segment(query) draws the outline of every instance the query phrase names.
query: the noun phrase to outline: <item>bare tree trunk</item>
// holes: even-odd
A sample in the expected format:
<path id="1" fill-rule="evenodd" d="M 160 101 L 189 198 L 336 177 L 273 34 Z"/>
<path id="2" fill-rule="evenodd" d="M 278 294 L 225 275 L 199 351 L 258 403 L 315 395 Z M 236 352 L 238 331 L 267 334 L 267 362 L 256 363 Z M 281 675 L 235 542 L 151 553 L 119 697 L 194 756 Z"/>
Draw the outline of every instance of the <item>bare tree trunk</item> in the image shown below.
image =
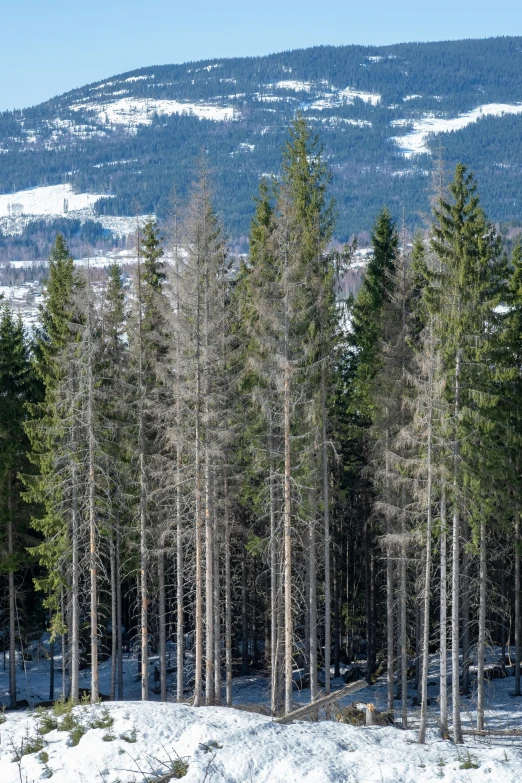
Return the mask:
<path id="1" fill-rule="evenodd" d="M 386 561 L 386 596 L 387 618 L 387 708 L 389 712 L 394 712 L 394 607 L 394 587 L 393 562 L 390 544 L 387 544 Z"/>
<path id="2" fill-rule="evenodd" d="M 177 450 L 176 487 L 176 582 L 177 620 L 176 637 L 177 684 L 176 691 L 176 699 L 178 703 L 183 701 L 184 691 L 184 595 L 183 572 L 183 535 L 181 505 L 181 479 L 180 475 L 181 469 L 181 455 L 179 446 Z"/>
<path id="3" fill-rule="evenodd" d="M 452 703 L 454 742 L 461 745 L 463 741 L 460 710 L 460 684 L 459 680 L 460 660 L 460 613 L 459 609 L 460 573 L 460 514 L 458 493 L 459 489 L 459 445 L 456 439 L 453 448 L 454 464 L 453 468 L 454 496 L 452 547 L 452 625 L 451 632 L 452 654 Z M 460 412 L 460 376 L 461 362 L 460 349 L 457 353 L 455 376 L 455 425 L 457 426 L 458 419 Z"/>
<path id="4" fill-rule="evenodd" d="M 231 539 L 230 524 L 228 504 L 228 479 L 225 483 L 225 580 L 225 639 L 226 695 L 226 706 L 232 706 L 232 600 L 231 577 Z"/>
<path id="5" fill-rule="evenodd" d="M 515 511 L 515 696 L 520 696 L 520 657 L 521 653 L 520 644 L 520 627 L 521 623 L 520 612 L 520 513 L 517 507 Z"/>
<path id="6" fill-rule="evenodd" d="M 219 542 L 217 529 L 214 524 L 214 539 L 213 556 L 214 564 L 213 568 L 214 582 L 214 594 L 213 598 L 214 612 L 214 701 L 216 705 L 221 705 L 221 621 L 220 612 L 221 608 L 220 593 Z"/>
<path id="7" fill-rule="evenodd" d="M 245 541 L 246 534 L 243 530 L 241 544 L 241 619 L 242 641 L 242 674 L 246 676 L 249 672 L 248 615 L 248 590 L 247 553 Z"/>
<path id="8" fill-rule="evenodd" d="M 88 388 L 87 411 L 88 443 L 88 489 L 89 523 L 90 575 L 91 648 L 91 702 L 96 703 L 99 698 L 98 645 L 98 591 L 97 568 L 96 491 L 95 460 L 94 401 L 94 377 L 91 312 L 92 308 L 91 297 L 91 283 L 88 279 L 88 321 L 87 326 L 88 348 Z"/>
<path id="9" fill-rule="evenodd" d="M 16 620 L 14 567 L 12 561 L 14 554 L 13 502 L 12 497 L 12 471 L 7 471 L 7 525 L 8 555 L 11 561 L 8 574 L 9 610 L 9 691 L 11 707 L 16 708 Z"/>
<path id="10" fill-rule="evenodd" d="M 148 700 L 148 576 L 147 572 L 148 568 L 147 533 L 146 506 L 145 452 L 144 431 L 144 417 L 143 410 L 140 410 L 140 428 L 139 443 L 140 453 L 140 581 L 141 603 L 141 692 L 142 700 Z"/>
<path id="11" fill-rule="evenodd" d="M 120 552 L 121 550 L 119 519 L 117 519 L 116 527 L 115 550 L 116 591 L 116 613 L 117 635 L 117 666 L 118 700 L 123 701 L 123 628 L 122 605 L 121 568 Z"/>
<path id="12" fill-rule="evenodd" d="M 322 444 L 323 497 L 324 511 L 324 570 L 325 634 L 325 651 L 324 655 L 325 677 L 325 693 L 329 695 L 330 691 L 331 631 L 331 582 L 330 559 L 330 526 L 328 461 L 327 446 L 327 434 L 326 387 L 326 376 L 324 360 L 321 364 L 321 390 Z"/>
<path id="13" fill-rule="evenodd" d="M 402 499 L 401 532 L 400 575 L 400 608 L 399 612 L 400 616 L 400 646 L 401 668 L 401 714 L 402 726 L 405 730 L 408 726 L 408 706 L 407 702 L 408 692 L 408 682 L 407 629 L 407 585 L 406 540 L 406 517 L 404 509 L 404 498 Z"/>
<path id="14" fill-rule="evenodd" d="M 427 466 L 427 519 L 423 602 L 422 617 L 423 621 L 422 634 L 422 665 L 421 688 L 421 707 L 420 726 L 418 740 L 420 744 L 424 744 L 426 740 L 427 720 L 429 660 L 430 618 L 431 563 L 432 553 L 432 490 L 433 486 L 432 469 L 432 452 L 433 448 L 432 439 L 433 397 L 434 392 L 433 387 L 433 359 L 430 355 L 428 402 L 429 406 L 428 417 L 427 450 L 426 460 Z"/>
<path id="15" fill-rule="evenodd" d="M 159 660 L 160 682 L 160 700 L 164 702 L 167 700 L 167 673 L 166 640 L 166 607 L 165 584 L 165 552 L 162 543 L 158 553 L 158 613 L 159 635 Z"/>
<path id="16" fill-rule="evenodd" d="M 469 556 L 467 548 L 467 544 L 469 537 L 469 527 L 465 517 L 461 522 L 462 551 L 461 582 L 462 606 L 461 605 L 462 617 L 462 688 L 464 694 L 469 695 L 470 691 L 470 609 L 469 605 L 470 597 Z"/>
<path id="17" fill-rule="evenodd" d="M 440 513 L 441 521 L 440 546 L 440 627 L 439 631 L 440 637 L 440 730 L 443 738 L 448 738 L 448 704 L 447 681 L 447 529 L 445 485 L 443 484 L 442 488 Z"/>
<path id="18" fill-rule="evenodd" d="M 49 700 L 54 702 L 55 682 L 55 662 L 54 658 L 55 654 L 55 644 L 53 636 L 51 632 L 49 655 L 50 661 L 50 677 Z M 49 619 L 50 627 L 52 624 L 52 612 L 53 611 L 49 610 Z"/>
<path id="19" fill-rule="evenodd" d="M 61 698 L 65 701 L 67 693 L 67 664 L 66 635 L 65 627 L 62 627 L 61 644 L 61 653 L 62 659 L 61 663 L 62 667 L 62 677 Z M 64 587 L 61 590 L 60 602 L 63 626 L 66 626 L 66 610 L 64 596 Z"/>
<path id="20" fill-rule="evenodd" d="M 484 664 L 486 632 L 486 581 L 487 577 L 486 550 L 486 526 L 483 518 L 481 516 L 479 536 L 480 537 L 479 546 L 479 619 L 477 653 L 477 685 L 478 689 L 477 698 L 477 729 L 483 732 L 484 728 Z"/>
<path id="21" fill-rule="evenodd" d="M 213 534 L 213 517 L 211 507 L 211 500 L 210 453 L 207 445 L 205 457 L 205 569 L 206 627 L 205 688 L 206 704 L 211 706 L 214 702 L 214 637 L 213 578 L 213 561 L 214 553 Z"/>
<path id="22" fill-rule="evenodd" d="M 280 676 L 278 668 L 278 602 L 277 543 L 275 497 L 275 479 L 274 474 L 272 433 L 270 433 L 270 459 L 269 474 L 270 532 L 270 620 L 271 684 L 271 715 L 278 715 L 278 683 Z"/>
<path id="23" fill-rule="evenodd" d="M 318 688 L 317 669 L 318 665 L 317 650 L 317 556 L 316 533 L 315 502 L 313 502 L 309 527 L 309 551 L 308 566 L 309 588 L 309 664 L 310 686 L 310 699 L 313 703 L 318 697 Z"/>
<path id="24" fill-rule="evenodd" d="M 364 550 L 365 582 L 365 604 L 366 626 L 367 648 L 367 681 L 370 686 L 372 683 L 371 656 L 371 634 L 372 630 L 371 617 L 371 573 L 370 560 L 369 537 L 369 522 L 367 512 L 364 524 L 364 540 L 363 544 Z M 366 503 L 365 510 L 366 512 Z"/>
<path id="25" fill-rule="evenodd" d="M 117 595 L 116 558 L 114 538 L 114 532 L 112 532 L 109 543 L 110 553 L 110 575 L 111 597 L 111 661 L 110 700 L 114 701 L 116 697 L 117 663 Z"/>
<path id="26" fill-rule="evenodd" d="M 201 443 L 201 357 L 200 334 L 200 312 L 199 287 L 198 285 L 197 323 L 196 331 L 197 335 L 196 358 L 196 405 L 195 438 L 195 474 L 196 549 L 195 553 L 196 579 L 195 634 L 195 661 L 194 706 L 201 706 L 203 695 L 203 565 L 203 519 L 202 496 L 202 466 Z"/>
<path id="27" fill-rule="evenodd" d="M 293 681 L 292 677 L 293 665 L 293 650 L 292 645 L 293 639 L 292 604 L 292 571 L 291 510 L 291 461 L 290 438 L 290 370 L 288 352 L 288 315 L 287 313 L 285 327 L 286 357 L 284 372 L 284 522 L 284 665 L 285 674 L 284 703 L 285 714 L 291 713 L 293 706 Z"/>
<path id="28" fill-rule="evenodd" d="M 79 528 L 78 493 L 77 475 L 75 462 L 76 456 L 76 445 L 73 439 L 72 450 L 71 488 L 72 494 L 72 574 L 71 597 L 71 614 L 70 659 L 70 666 L 71 688 L 70 697 L 73 703 L 77 703 L 79 699 L 79 664 L 80 650 L 79 627 Z"/>
<path id="29" fill-rule="evenodd" d="M 340 591 L 339 586 L 340 572 L 339 565 L 337 561 L 338 551 L 334 544 L 332 555 L 333 576 L 334 580 L 333 584 L 334 622 L 333 647 L 334 647 L 334 677 L 340 678 Z"/>

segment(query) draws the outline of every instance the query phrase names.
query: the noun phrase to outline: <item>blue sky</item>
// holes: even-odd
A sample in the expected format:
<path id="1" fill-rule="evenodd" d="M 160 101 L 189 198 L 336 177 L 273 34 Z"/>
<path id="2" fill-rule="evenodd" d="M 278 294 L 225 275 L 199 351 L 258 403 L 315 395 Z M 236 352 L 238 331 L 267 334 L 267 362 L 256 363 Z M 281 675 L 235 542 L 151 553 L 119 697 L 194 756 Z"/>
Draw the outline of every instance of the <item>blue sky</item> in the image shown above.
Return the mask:
<path id="1" fill-rule="evenodd" d="M 21 0 L 0 0 L 0 110 L 29 106 L 78 86 L 143 66 L 217 57 L 254 55 L 320 44 L 385 44 L 406 41 L 440 40 L 522 34 L 522 10 L 520 0 L 506 0 L 499 8 L 489 0 L 439 0 L 424 11 L 422 0 L 361 0 L 357 2 L 325 0 L 260 0 L 182 0 Z"/>

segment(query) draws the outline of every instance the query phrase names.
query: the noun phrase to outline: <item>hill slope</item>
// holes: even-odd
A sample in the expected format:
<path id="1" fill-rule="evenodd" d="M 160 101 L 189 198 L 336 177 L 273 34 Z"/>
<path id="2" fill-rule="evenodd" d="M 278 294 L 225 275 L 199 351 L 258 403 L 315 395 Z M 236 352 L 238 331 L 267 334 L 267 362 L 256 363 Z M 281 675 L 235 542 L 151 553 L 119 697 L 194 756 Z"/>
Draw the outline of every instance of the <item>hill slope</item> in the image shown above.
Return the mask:
<path id="1" fill-rule="evenodd" d="M 320 133 L 333 173 L 332 189 L 339 207 L 338 238 L 369 228 L 374 214 L 385 201 L 398 216 L 404 207 L 411 220 L 427 209 L 433 155 L 442 143 L 448 166 L 461 159 L 475 169 L 486 209 L 493 220 L 517 221 L 522 195 L 522 37 L 472 41 L 406 44 L 383 47 L 319 47 L 254 58 L 241 58 L 149 67 L 91 84 L 28 109 L 0 114 L 0 193 L 17 195 L 0 196 L 0 227 L 5 234 L 23 230 L 20 215 L 29 211 L 18 191 L 46 185 L 70 184 L 75 192 L 97 194 L 88 216 L 131 216 L 138 210 L 166 216 L 173 186 L 182 196 L 193 175 L 195 161 L 203 151 L 212 168 L 218 202 L 232 238 L 246 234 L 260 174 L 277 172 L 287 126 L 299 108 Z M 69 209 L 66 200 L 57 215 Z"/>

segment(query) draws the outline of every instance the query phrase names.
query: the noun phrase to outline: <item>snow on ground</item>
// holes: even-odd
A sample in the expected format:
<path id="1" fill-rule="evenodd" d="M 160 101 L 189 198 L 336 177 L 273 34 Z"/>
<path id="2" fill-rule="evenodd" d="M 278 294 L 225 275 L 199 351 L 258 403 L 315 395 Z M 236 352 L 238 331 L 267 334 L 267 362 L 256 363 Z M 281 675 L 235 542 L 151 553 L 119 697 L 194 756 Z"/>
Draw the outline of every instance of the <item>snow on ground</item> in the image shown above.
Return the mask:
<path id="1" fill-rule="evenodd" d="M 355 99 L 359 99 L 374 106 L 380 104 L 382 95 L 356 90 L 349 87 L 339 92 L 342 99 L 343 99 L 348 103 L 353 103 Z"/>
<path id="2" fill-rule="evenodd" d="M 101 706 L 79 706 L 74 709 L 74 716 L 85 732 L 74 746 L 70 732 L 54 729 L 43 735 L 44 746 L 38 751 L 22 756 L 20 762 L 13 760 L 24 743 L 37 737 L 38 717 L 21 713 L 7 715 L 7 720 L 0 728 L 0 778 L 3 783 L 39 783 L 51 777 L 57 783 L 131 783 L 143 783 L 171 770 L 174 764 L 185 765 L 187 783 L 370 783 L 422 783 L 439 779 L 452 783 L 464 781 L 491 781 L 495 783 L 518 783 L 522 776 L 522 749 L 478 746 L 456 747 L 430 730 L 426 746 L 415 745 L 416 733 L 389 727 L 358 727 L 327 721 L 279 725 L 269 717 L 232 709 L 213 707 L 193 708 L 185 705 L 131 702 L 122 702 Z M 88 728 L 93 721 L 100 719 L 111 726 Z"/>
<path id="3" fill-rule="evenodd" d="M 306 82 L 294 80 L 283 80 L 278 82 L 274 85 L 266 85 L 267 88 L 274 86 L 279 89 L 284 89 L 289 90 L 310 92 L 313 86 L 311 82 Z"/>
<path id="4" fill-rule="evenodd" d="M 124 656 L 124 702 L 75 707 L 74 713 L 84 732 L 75 747 L 70 732 L 54 729 L 43 735 L 43 748 L 22 757 L 20 763 L 12 761 L 23 744 L 36 738 L 40 718 L 32 712 L 5 712 L 6 722 L 0 725 L 0 779 L 1 783 L 40 783 L 52 772 L 53 782 L 65 783 L 142 783 L 168 771 L 170 763 L 180 760 L 188 764 L 186 783 L 433 783 L 439 779 L 450 783 L 465 782 L 518 783 L 522 778 L 522 748 L 520 740 L 479 739 L 466 735 L 464 748 L 440 739 L 437 729 L 438 657 L 431 658 L 429 681 L 430 701 L 428 743 L 422 747 L 415 743 L 419 711 L 411 702 L 416 693 L 412 682 L 409 688 L 409 731 L 393 727 L 357 727 L 330 720 L 304 721 L 282 726 L 269 717 L 249 711 L 221 707 L 201 708 L 158 702 L 158 695 L 151 692 L 151 702 L 139 702 L 141 685 L 137 675 L 137 658 Z M 491 728 L 522 728 L 522 699 L 512 699 L 514 679 L 510 677 L 486 683 L 486 725 Z M 25 673 L 18 659 L 19 695 L 31 703 L 48 697 L 49 661 L 27 661 Z M 232 680 L 234 705 L 257 709 L 269 700 L 269 679 L 256 673 Z M 379 710 L 386 705 L 386 682 L 383 677 L 374 685 L 343 699 L 341 704 L 374 702 Z M 463 702 L 463 727 L 472 726 L 476 719 L 474 694 Z M 109 693 L 110 661 L 100 663 L 100 690 Z M 7 701 L 8 669 L 0 669 L 0 697 Z M 296 705 L 309 702 L 309 690 L 293 691 Z M 80 686 L 89 687 L 89 670 L 81 670 Z M 56 694 L 61 690 L 61 674 L 57 657 Z M 498 661 L 498 649 L 488 651 L 488 662 Z M 94 718 L 104 719 L 104 728 L 90 728 Z M 169 674 L 169 694 L 173 694 L 175 675 Z M 158 658 L 151 657 L 150 684 L 153 688 L 152 672 Z M 171 661 L 175 662 L 175 646 L 170 645 Z M 340 689 L 344 682 L 335 680 L 333 684 Z M 35 659 L 37 651 L 34 645 L 31 650 Z"/>
<path id="5" fill-rule="evenodd" d="M 156 115 L 193 115 L 201 119 L 207 119 L 217 121 L 234 120 L 237 114 L 236 110 L 232 107 L 164 99 L 152 99 L 133 97 L 126 97 L 115 101 L 99 102 L 86 102 L 74 104 L 69 108 L 75 111 L 94 113 L 100 122 L 107 124 L 129 126 L 150 125 Z"/>
<path id="6" fill-rule="evenodd" d="M 87 193 L 75 193 L 70 183 L 50 186 L 38 187 L 13 193 L 0 195 L 0 217 L 14 217 L 18 215 L 45 216 L 63 216 L 69 212 L 81 210 L 93 206 L 103 195 Z"/>
<path id="7" fill-rule="evenodd" d="M 485 116 L 501 116 L 505 114 L 515 114 L 522 113 L 522 104 L 500 104 L 494 103 L 480 106 L 468 112 L 461 114 L 454 118 L 446 118 L 427 115 L 418 120 L 412 121 L 406 119 L 394 120 L 391 124 L 396 127 L 412 125 L 413 130 L 405 135 L 393 138 L 405 157 L 409 158 L 421 154 L 431 154 L 426 144 L 428 134 L 435 134 L 463 129 L 470 124 Z"/>

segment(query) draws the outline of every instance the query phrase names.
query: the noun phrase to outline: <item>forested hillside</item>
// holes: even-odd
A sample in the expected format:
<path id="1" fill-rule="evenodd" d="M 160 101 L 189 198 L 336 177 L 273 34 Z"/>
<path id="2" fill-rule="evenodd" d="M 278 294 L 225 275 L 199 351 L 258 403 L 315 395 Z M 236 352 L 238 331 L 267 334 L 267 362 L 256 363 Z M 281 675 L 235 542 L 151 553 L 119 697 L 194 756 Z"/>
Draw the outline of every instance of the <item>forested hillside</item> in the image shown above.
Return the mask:
<path id="1" fill-rule="evenodd" d="M 521 649 L 522 245 L 508 254 L 481 205 L 474 176 L 463 163 L 450 171 L 439 164 L 428 225 L 408 244 L 386 206 L 380 210 L 371 230 L 372 253 L 357 298 L 343 298 L 342 280 L 353 260 L 354 244 L 330 252 L 335 227 L 329 168 L 308 120 L 299 114 L 290 126 L 276 180 L 263 179 L 257 191 L 247 259 L 233 269 L 205 160 L 195 165 L 189 191 L 161 235 L 153 219 L 140 232 L 132 288 L 126 291 L 119 266 L 111 266 L 101 295 L 94 295 L 91 270 L 76 268 L 62 235 L 55 238 L 38 332 L 30 339 L 5 303 L 0 322 L 0 459 L 4 638 L 10 674 L 10 703 L 16 707 L 22 674 L 17 664 L 36 635 L 49 627 L 49 697 L 79 702 L 83 683 L 93 703 L 100 697 L 99 664 L 110 659 L 110 700 L 128 698 L 123 662 L 137 662 L 142 701 L 157 693 L 161 700 L 232 706 L 235 678 L 255 672 L 265 677 L 270 715 L 290 715 L 298 689 L 313 704 L 341 678 L 386 679 L 386 710 L 380 721 L 415 727 L 419 743 L 424 743 L 429 722 L 460 745 L 471 712 L 479 732 L 488 727 L 488 678 L 512 676 L 514 696 L 519 698 Z M 339 721 L 356 722 L 356 708 L 336 713 Z M 55 658 L 60 661 L 60 689 L 55 684 Z"/>
<path id="2" fill-rule="evenodd" d="M 396 219 L 405 212 L 410 227 L 419 226 L 428 209 L 429 177 L 441 143 L 447 163 L 454 165 L 464 157 L 482 182 L 482 200 L 493 222 L 518 222 L 522 191 L 521 151 L 522 125 L 522 88 L 519 77 L 522 66 L 522 38 L 508 37 L 485 40 L 393 45 L 385 47 L 319 47 L 254 58 L 240 58 L 148 67 L 75 90 L 38 106 L 0 115 L 0 192 L 11 194 L 27 188 L 70 182 L 76 191 L 109 196 L 98 201 L 94 210 L 100 215 L 154 214 L 162 221 L 170 214 L 173 188 L 181 199 L 187 197 L 187 183 L 193 178 L 195 158 L 204 154 L 214 178 L 216 203 L 229 237 L 245 244 L 253 211 L 252 195 L 262 174 L 276 174 L 286 128 L 299 108 L 324 141 L 324 151 L 332 172 L 332 188 L 338 211 L 336 238 L 343 241 L 354 234 L 370 231 L 371 219 L 385 202 Z M 16 231 L 7 221 L 0 226 L 4 233 Z"/>

